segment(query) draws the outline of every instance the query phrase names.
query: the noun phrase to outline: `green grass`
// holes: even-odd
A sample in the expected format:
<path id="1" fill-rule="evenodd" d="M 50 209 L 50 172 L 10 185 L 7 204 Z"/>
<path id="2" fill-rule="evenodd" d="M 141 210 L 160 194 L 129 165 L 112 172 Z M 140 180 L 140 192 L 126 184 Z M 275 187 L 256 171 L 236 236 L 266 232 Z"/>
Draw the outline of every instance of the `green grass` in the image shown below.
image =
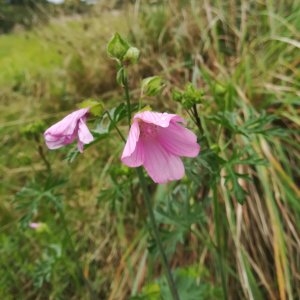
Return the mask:
<path id="1" fill-rule="evenodd" d="M 22 32 L 20 33 L 0 36 L 0 42 L 1 46 L 0 53 L 1 75 L 0 80 L 0 85 L 8 85 L 15 81 L 17 77 L 25 76 L 26 73 L 39 73 L 46 69 L 50 73 L 62 66 L 62 58 L 59 54 L 55 44 L 42 40 L 37 34 L 30 32 Z"/>
<path id="2" fill-rule="evenodd" d="M 55 19 L 48 25 L 29 32 L 19 32 L 0 36 L 0 108 L 2 112 L 0 126 L 2 149 L 0 156 L 0 226 L 0 299 L 91 299 L 91 288 L 99 299 L 159 299 L 160 295 L 168 299 L 169 295 L 163 278 L 157 249 L 145 223 L 147 217 L 139 185 L 133 172 L 119 163 L 122 146 L 115 131 L 111 132 L 111 137 L 89 148 L 70 165 L 64 160 L 73 146 L 58 151 L 47 151 L 41 135 L 43 129 L 73 110 L 80 101 L 88 98 L 101 99 L 108 110 L 123 100 L 122 91 L 115 82 L 115 64 L 106 56 L 106 44 L 115 31 L 128 36 L 132 44 L 141 50 L 140 63 L 129 70 L 133 101 L 139 102 L 141 77 L 161 75 L 166 84 L 161 96 L 145 99 L 155 110 L 177 112 L 188 118 L 188 126 L 196 131 L 203 149 L 198 159 L 186 160 L 187 178 L 164 186 L 149 184 L 162 237 L 183 300 L 194 294 L 196 299 L 296 299 L 300 298 L 299 281 L 300 242 L 299 169 L 300 150 L 299 143 L 299 42 L 300 11 L 298 1 L 210 1 L 199 5 L 197 1 L 163 1 L 150 5 L 139 3 L 116 11 L 95 7 L 93 16 Z M 182 92 L 189 81 L 204 94 L 197 108 L 201 129 L 188 117 L 194 113 L 172 99 L 173 89 Z M 35 232 L 26 226 L 32 220 L 46 223 L 50 231 Z M 25 135 L 24 129 L 38 121 L 44 122 L 34 138 Z M 41 146 L 53 171 L 50 177 L 38 151 Z M 127 126 L 121 122 L 121 130 L 126 135 Z"/>

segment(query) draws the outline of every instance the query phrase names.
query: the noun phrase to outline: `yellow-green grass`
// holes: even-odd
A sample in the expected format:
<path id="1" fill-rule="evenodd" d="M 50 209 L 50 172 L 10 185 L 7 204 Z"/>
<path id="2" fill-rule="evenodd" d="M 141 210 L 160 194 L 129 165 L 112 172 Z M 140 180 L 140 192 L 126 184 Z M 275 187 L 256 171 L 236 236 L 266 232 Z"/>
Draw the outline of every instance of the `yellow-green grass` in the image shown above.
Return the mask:
<path id="1" fill-rule="evenodd" d="M 56 45 L 44 39 L 44 40 L 34 32 L 21 32 L 12 34 L 0 36 L 0 66 L 1 64 L 0 83 L 1 86 L 8 85 L 12 85 L 19 78 L 25 77 L 27 73 L 33 74 L 42 72 L 46 70 L 50 73 L 57 68 L 61 66 L 62 62 L 62 58 L 59 54 Z"/>
<path id="2" fill-rule="evenodd" d="M 166 88 L 160 99 L 148 99 L 153 108 L 186 113 L 171 98 L 171 91 L 175 86 L 182 89 L 188 80 L 205 92 L 204 100 L 198 107 L 208 146 L 224 159 L 230 159 L 234 149 L 245 149 L 245 156 L 255 151 L 260 158 L 265 159 L 266 165 L 237 164 L 234 171 L 250 176 L 251 182 L 241 177 L 238 181 L 247 192 L 245 205 L 238 204 L 236 195 L 224 180 L 230 169 L 224 167 L 220 172 L 221 177 L 216 189 L 210 189 L 204 200 L 200 197 L 205 189 L 204 183 L 214 162 L 199 170 L 199 182 L 189 185 L 187 203 L 203 203 L 204 222 L 191 226 L 182 245 L 178 245 L 170 260 L 173 267 L 190 266 L 197 270 L 197 280 L 202 284 L 208 282 L 212 291 L 218 292 L 224 280 L 227 299 L 299 299 L 299 191 L 295 180 L 300 177 L 297 165 L 299 158 L 299 99 L 299 50 L 294 41 L 298 40 L 299 12 L 296 1 L 261 2 L 248 5 L 248 1 L 204 1 L 202 6 L 196 1 L 166 1 L 164 5 L 136 5 L 128 10 L 129 20 L 122 12 L 110 12 L 91 18 L 61 19 L 33 32 L 18 33 L 3 37 L 7 44 L 21 42 L 16 48 L 25 48 L 32 60 L 21 61 L 16 52 L 12 52 L 22 67 L 18 68 L 18 64 L 4 62 L 6 68 L 14 64 L 15 73 L 7 73 L 10 80 L 2 79 L 1 109 L 4 120 L 0 125 L 0 133 L 4 150 L 0 155 L 1 172 L 5 174 L 0 186 L 4 201 L 1 205 L 2 270 L 0 296 L 4 299 L 16 298 L 33 299 L 39 298 L 89 299 L 88 288 L 77 279 L 74 255 L 70 246 L 63 243 L 65 236 L 61 219 L 48 198 L 43 199 L 32 219 L 47 222 L 51 230 L 49 235 L 20 229 L 18 220 L 30 210 L 35 197 L 30 193 L 10 202 L 25 184 L 34 190 L 41 189 L 46 172 L 35 142 L 26 140 L 20 132 L 23 126 L 41 118 L 48 125 L 57 120 L 76 107 L 77 102 L 86 97 L 104 98 L 107 107 L 114 106 L 116 98 L 122 100 L 121 90 L 114 83 L 114 66 L 105 54 L 106 43 L 115 30 L 125 33 L 124 26 L 129 21 L 131 42 L 141 50 L 140 64 L 132 69 L 131 86 L 138 88 L 140 76 L 161 74 L 166 80 Z M 161 273 L 157 258 L 148 252 L 149 241 L 145 224 L 146 215 L 138 185 L 131 172 L 120 166 L 119 157 L 123 146 L 115 134 L 110 140 L 88 149 L 71 165 L 63 161 L 69 149 L 49 152 L 40 140 L 56 178 L 61 177 L 67 181 L 57 192 L 63 195 L 68 224 L 85 277 L 91 284 L 100 299 L 126 299 L 144 290 L 156 289 L 155 280 Z M 273 136 L 254 134 L 244 137 L 211 120 L 213 116 L 226 111 L 233 113 L 237 125 L 241 127 L 251 117 L 260 117 L 262 108 L 278 119 L 269 125 L 281 127 L 285 134 Z M 43 277 L 36 269 L 46 271 L 56 250 L 60 245 L 64 245 L 62 257 L 53 267 L 50 283 L 44 282 L 41 288 L 34 287 L 34 281 Z M 150 184 L 156 203 L 164 202 L 181 185 L 175 184 L 157 188 Z M 177 229 L 176 224 L 162 226 L 165 230 Z M 47 57 L 34 57 L 43 48 Z M 33 49 L 26 42 L 26 35 L 32 40 Z M 139 92 L 133 92 L 133 99 L 138 101 Z M 1 57 L 9 57 L 6 49 Z M 23 203 L 22 210 L 16 210 Z M 206 299 L 219 299 L 212 296 Z"/>

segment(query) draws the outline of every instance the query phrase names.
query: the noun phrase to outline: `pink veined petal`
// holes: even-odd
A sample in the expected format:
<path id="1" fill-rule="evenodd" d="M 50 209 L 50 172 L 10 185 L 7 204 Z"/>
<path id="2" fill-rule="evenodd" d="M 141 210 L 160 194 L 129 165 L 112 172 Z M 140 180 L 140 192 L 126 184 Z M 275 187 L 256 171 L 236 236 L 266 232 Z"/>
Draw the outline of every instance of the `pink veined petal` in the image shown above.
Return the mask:
<path id="1" fill-rule="evenodd" d="M 133 152 L 135 151 L 140 135 L 140 131 L 139 126 L 137 121 L 134 121 L 130 128 L 130 129 L 126 144 L 123 151 L 121 158 L 123 161 L 123 158 L 130 157 Z"/>
<path id="2" fill-rule="evenodd" d="M 154 182 L 159 183 L 165 183 L 169 181 L 181 179 L 185 173 L 184 166 L 180 158 L 168 152 L 162 147 L 158 141 L 153 140 L 151 141 L 146 141 L 143 146 L 144 146 L 144 152 L 145 160 L 143 165 L 151 178 Z"/>
<path id="3" fill-rule="evenodd" d="M 78 138 L 77 147 L 79 151 L 79 152 L 83 153 L 83 145 L 84 145 Z"/>
<path id="4" fill-rule="evenodd" d="M 179 156 L 194 157 L 198 155 L 200 150 L 200 146 L 197 142 L 197 138 L 195 134 L 191 131 L 189 129 L 185 128 L 179 124 L 171 122 L 168 128 L 161 128 L 158 133 L 158 139 L 162 146 L 169 152 L 175 155 Z"/>
<path id="5" fill-rule="evenodd" d="M 87 113 L 89 109 L 88 108 L 84 108 L 76 111 L 68 115 L 60 121 L 53 125 L 45 131 L 45 134 L 50 133 L 53 135 L 72 135 L 76 128 L 78 123 L 78 120 L 84 117 Z"/>
<path id="6" fill-rule="evenodd" d="M 62 135 L 58 136 L 52 135 L 49 133 L 45 133 L 44 135 L 46 144 L 49 149 L 57 149 L 63 146 L 71 143 L 75 140 L 76 136 L 77 135 L 64 136 Z"/>
<path id="7" fill-rule="evenodd" d="M 139 119 L 147 123 L 153 124 L 162 127 L 168 127 L 171 121 L 171 120 L 179 122 L 184 122 L 184 118 L 183 120 L 180 116 L 174 114 L 162 113 L 155 112 L 149 111 L 144 111 L 139 113 L 138 113 L 134 116 L 134 120 L 138 120 Z"/>
<path id="8" fill-rule="evenodd" d="M 142 141 L 140 139 L 136 144 L 134 151 L 129 155 L 127 156 L 122 156 L 122 158 L 121 159 L 124 164 L 130 167 L 137 167 L 142 165 L 144 161 L 144 146 Z"/>
<path id="9" fill-rule="evenodd" d="M 91 143 L 94 139 L 92 134 L 91 133 L 83 120 L 79 120 L 78 134 L 78 138 L 82 143 L 87 144 Z"/>
<path id="10" fill-rule="evenodd" d="M 78 144 L 77 142 L 78 150 L 81 152 L 83 152 L 83 146 L 84 144 L 88 144 L 94 140 L 94 139 L 88 128 L 85 123 L 82 119 L 79 120 L 78 129 Z"/>

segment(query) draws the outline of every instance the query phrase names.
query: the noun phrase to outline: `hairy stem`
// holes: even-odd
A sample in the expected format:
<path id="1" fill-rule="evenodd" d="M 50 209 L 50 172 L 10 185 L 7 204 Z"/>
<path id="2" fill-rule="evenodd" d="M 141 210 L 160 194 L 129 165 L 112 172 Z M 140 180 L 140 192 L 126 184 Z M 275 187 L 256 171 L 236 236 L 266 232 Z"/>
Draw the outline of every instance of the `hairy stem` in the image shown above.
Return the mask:
<path id="1" fill-rule="evenodd" d="M 126 142 L 126 140 L 124 136 L 119 129 L 115 122 L 111 117 L 108 111 L 104 112 L 106 113 L 110 121 L 113 125 L 120 137 L 125 144 Z"/>
<path id="2" fill-rule="evenodd" d="M 38 148 L 38 152 L 47 169 L 50 174 L 51 172 L 51 166 L 45 155 L 43 148 L 40 142 L 40 140 L 38 136 L 35 136 L 35 141 L 37 142 Z"/>
<path id="3" fill-rule="evenodd" d="M 159 250 L 162 262 L 163 267 L 166 275 L 167 280 L 172 296 L 173 300 L 180 300 L 178 293 L 168 262 L 159 234 L 158 227 L 155 218 L 152 206 L 149 192 L 147 188 L 145 178 L 141 167 L 137 167 L 137 174 L 142 188 L 144 199 L 149 215 L 151 227 L 154 236 Z M 123 69 L 122 78 L 125 95 L 125 98 L 127 103 L 128 115 L 128 124 L 130 128 L 131 118 L 130 93 L 129 92 L 128 80 L 124 70 Z"/>
<path id="4" fill-rule="evenodd" d="M 199 130 L 201 135 L 203 135 L 203 130 L 200 117 L 199 116 L 196 104 L 194 104 L 192 108 L 192 113 L 194 117 L 195 121 L 196 124 Z"/>
<path id="5" fill-rule="evenodd" d="M 124 89 L 125 95 L 125 99 L 127 104 L 128 122 L 129 127 L 130 127 L 131 121 L 131 111 L 130 98 L 129 89 L 128 80 L 125 68 L 126 67 L 122 66 L 122 81 Z"/>
<path id="6" fill-rule="evenodd" d="M 153 234 L 157 244 L 161 257 L 162 263 L 166 276 L 167 280 L 173 299 L 174 300 L 178 300 L 180 299 L 178 293 L 168 262 L 167 257 L 164 251 L 162 243 L 160 238 L 159 233 L 158 227 L 156 222 L 152 206 L 150 197 L 149 192 L 147 188 L 145 178 L 142 170 L 140 166 L 136 170 L 141 184 L 145 203 L 149 214 L 150 222 Z"/>

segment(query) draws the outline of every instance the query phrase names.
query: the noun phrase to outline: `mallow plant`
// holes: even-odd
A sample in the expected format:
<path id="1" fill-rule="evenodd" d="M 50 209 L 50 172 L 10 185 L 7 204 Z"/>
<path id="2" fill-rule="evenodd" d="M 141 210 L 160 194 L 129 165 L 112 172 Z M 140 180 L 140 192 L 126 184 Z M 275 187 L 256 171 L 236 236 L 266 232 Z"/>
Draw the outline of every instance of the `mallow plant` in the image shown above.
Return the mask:
<path id="1" fill-rule="evenodd" d="M 160 236 L 151 201 L 151 195 L 148 190 L 145 175 L 141 167 L 144 167 L 147 174 L 155 183 L 161 184 L 182 179 L 185 175 L 185 169 L 181 157 L 195 157 L 199 155 L 200 149 L 196 134 L 186 127 L 186 119 L 174 113 L 153 111 L 147 104 L 140 101 L 138 106 L 132 106 L 127 75 L 127 66 L 138 62 L 140 51 L 131 45 L 117 33 L 109 41 L 107 48 L 108 55 L 117 62 L 117 80 L 124 90 L 126 105 L 125 113 L 130 131 L 126 134 L 122 133 L 118 123 L 124 119 L 113 120 L 108 108 L 104 109 L 101 102 L 101 110 L 94 108 L 100 105 L 95 101 L 83 101 L 83 107 L 71 113 L 45 131 L 44 135 L 45 143 L 49 149 L 57 149 L 66 145 L 77 142 L 78 152 L 84 152 L 84 146 L 97 143 L 97 138 L 93 136 L 87 124 L 89 118 L 95 117 L 100 119 L 107 114 L 114 127 L 118 132 L 124 144 L 123 152 L 120 156 L 120 162 L 131 168 L 136 168 L 136 172 L 143 194 L 146 206 L 148 210 L 152 233 L 155 238 L 171 294 L 173 299 L 179 299 L 179 294 L 177 290 L 163 245 Z M 162 84 L 160 78 L 155 76 L 143 80 L 143 92 L 153 96 L 160 91 Z"/>
<path id="2" fill-rule="evenodd" d="M 128 80 L 130 65 L 138 63 L 141 52 L 117 33 L 108 42 L 107 53 L 116 63 L 116 80 L 123 90 L 124 95 L 116 107 L 108 107 L 109 103 L 89 99 L 82 102 L 79 109 L 75 110 L 44 132 L 45 143 L 49 149 L 56 149 L 77 142 L 76 149 L 69 153 L 68 158 L 70 162 L 87 148 L 95 146 L 100 149 L 104 139 L 111 137 L 110 132 L 115 129 L 123 145 L 123 151 L 120 151 L 118 163 L 135 170 L 136 178 L 148 213 L 149 227 L 155 245 L 156 253 L 159 257 L 164 270 L 168 291 L 164 290 L 166 285 L 160 278 L 161 289 L 159 293 L 168 299 L 202 299 L 216 296 L 203 296 L 206 284 L 202 283 L 203 289 L 197 284 L 188 281 L 182 279 L 178 274 L 194 274 L 194 272 L 178 272 L 170 267 L 170 256 L 175 254 L 176 243 L 184 241 L 187 232 L 191 232 L 197 237 L 210 241 L 215 257 L 216 272 L 221 284 L 223 299 L 227 298 L 227 286 L 225 258 L 225 240 L 222 235 L 225 231 L 221 208 L 218 197 L 218 184 L 221 178 L 221 170 L 224 169 L 223 183 L 231 190 L 238 202 L 243 203 L 246 194 L 241 183 L 248 179 L 246 175 L 235 172 L 235 166 L 239 164 L 255 165 L 264 163 L 256 154 L 248 149 L 234 149 L 229 157 L 221 157 L 218 139 L 222 127 L 238 128 L 234 118 L 230 118 L 226 115 L 216 115 L 210 118 L 217 123 L 215 139 L 209 134 L 206 122 L 209 118 L 204 118 L 199 111 L 199 105 L 203 104 L 203 91 L 188 83 L 184 91 L 173 88 L 173 99 L 186 114 L 187 118 L 172 111 L 158 111 L 157 107 L 150 108 L 147 98 L 158 95 L 164 87 L 164 79 L 155 75 L 142 79 L 140 99 L 133 99 Z M 203 210 L 212 203 L 215 233 L 213 238 L 203 230 Z M 158 190 L 160 184 L 170 185 L 173 190 L 162 200 L 169 203 L 154 203 L 153 187 L 157 184 Z M 165 228 L 174 228 L 169 233 L 171 243 L 167 243 L 168 235 L 162 235 L 160 224 L 166 224 Z M 246 137 L 252 134 L 253 127 L 243 128 L 242 134 Z M 231 139 L 227 143 L 224 148 L 231 147 Z M 66 231 L 71 244 L 70 234 Z M 262 122 L 256 122 L 258 127 Z"/>

